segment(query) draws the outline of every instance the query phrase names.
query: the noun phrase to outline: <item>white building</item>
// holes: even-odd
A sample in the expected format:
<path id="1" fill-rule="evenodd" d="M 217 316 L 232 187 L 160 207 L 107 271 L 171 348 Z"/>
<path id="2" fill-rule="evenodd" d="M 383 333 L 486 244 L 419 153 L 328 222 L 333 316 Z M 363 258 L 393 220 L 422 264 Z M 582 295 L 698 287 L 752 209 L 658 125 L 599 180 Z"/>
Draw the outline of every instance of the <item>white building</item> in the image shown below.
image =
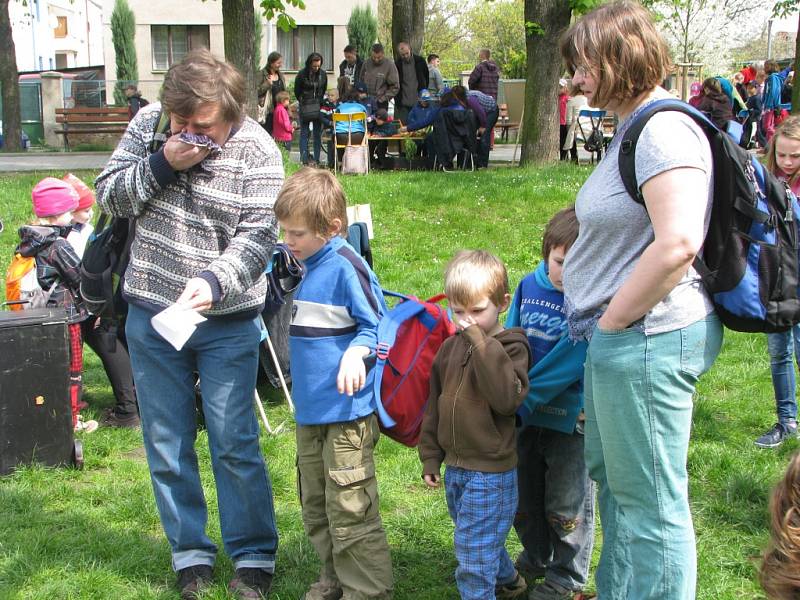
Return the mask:
<path id="1" fill-rule="evenodd" d="M 17 1 L 10 1 L 9 8 L 12 30 L 16 51 L 17 67 L 19 71 L 33 71 L 102 65 L 104 61 L 103 51 L 102 6 L 99 0 L 28 0 L 27 4 Z"/>
<path id="2" fill-rule="evenodd" d="M 168 68 L 190 50 L 197 47 L 207 47 L 217 56 L 224 56 L 221 1 L 179 0 L 158 3 L 151 0 L 127 0 L 136 17 L 135 42 L 137 50 L 139 81 L 160 81 Z M 334 71 L 343 58 L 342 50 L 348 41 L 346 27 L 353 7 L 365 4 L 364 0 L 338 0 L 334 3 L 327 0 L 306 0 L 306 10 L 289 9 L 289 13 L 296 19 L 298 27 L 288 33 L 278 30 L 275 24 L 264 22 L 261 55 L 262 67 L 269 52 L 277 49 L 284 57 L 284 70 L 290 73 L 302 67 L 308 54 L 313 51 L 320 52 L 324 58 L 324 69 Z M 110 26 L 110 20 L 115 0 L 103 0 L 104 61 L 108 78 L 113 79 L 115 57 Z M 377 0 L 367 1 L 377 16 Z M 261 9 L 255 1 L 256 14 L 261 14 Z"/>

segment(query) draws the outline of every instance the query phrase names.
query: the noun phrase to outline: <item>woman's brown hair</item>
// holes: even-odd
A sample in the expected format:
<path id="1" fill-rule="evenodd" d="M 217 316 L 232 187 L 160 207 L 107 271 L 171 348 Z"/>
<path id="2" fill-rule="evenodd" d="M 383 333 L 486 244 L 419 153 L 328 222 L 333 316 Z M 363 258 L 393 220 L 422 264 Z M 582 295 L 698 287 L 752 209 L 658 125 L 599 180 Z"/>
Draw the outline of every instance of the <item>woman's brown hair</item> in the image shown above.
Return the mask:
<path id="1" fill-rule="evenodd" d="M 232 64 L 215 58 L 207 48 L 190 51 L 179 63 L 172 66 L 166 74 L 161 92 L 161 102 L 167 112 L 186 117 L 193 115 L 204 104 L 218 104 L 223 118 L 227 123 L 240 123 L 245 115 L 245 106 L 246 98 L 244 77 Z"/>
<path id="2" fill-rule="evenodd" d="M 623 0 L 603 5 L 588 13 L 571 26 L 561 38 L 560 49 L 562 57 L 570 73 L 574 73 L 579 67 L 585 69 L 597 80 L 597 88 L 594 92 L 592 104 L 600 108 L 607 106 L 610 101 L 624 104 L 653 89 L 662 83 L 671 68 L 671 61 L 667 44 L 656 29 L 649 13 L 640 5 L 629 0 Z"/>
<path id="3" fill-rule="evenodd" d="M 770 540 L 763 557 L 759 575 L 762 586 L 768 597 L 774 600 L 795 600 L 800 597 L 800 453 L 796 453 L 792 458 L 783 478 L 774 489 L 770 504 Z"/>

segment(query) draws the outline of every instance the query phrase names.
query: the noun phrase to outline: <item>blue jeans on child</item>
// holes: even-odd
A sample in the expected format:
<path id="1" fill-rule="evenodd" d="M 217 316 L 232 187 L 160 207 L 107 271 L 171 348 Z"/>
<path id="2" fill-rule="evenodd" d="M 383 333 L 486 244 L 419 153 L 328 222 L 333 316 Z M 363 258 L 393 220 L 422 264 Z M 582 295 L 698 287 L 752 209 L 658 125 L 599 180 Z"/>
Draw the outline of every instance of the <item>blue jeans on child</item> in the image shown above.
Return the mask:
<path id="1" fill-rule="evenodd" d="M 518 430 L 518 452 L 519 504 L 514 526 L 524 548 L 519 562 L 538 575 L 544 575 L 545 580 L 568 590 L 579 591 L 585 586 L 588 577 L 594 538 L 594 484 L 589 477 L 584 460 L 584 436 L 577 433 L 569 434 L 541 427 L 529 426 Z"/>
<path id="2" fill-rule="evenodd" d="M 320 158 L 321 150 L 321 146 L 322 124 L 321 120 L 311 121 L 304 120 L 301 116 L 300 121 L 300 137 L 299 142 L 301 163 L 306 165 L 309 161 L 309 127 L 313 125 L 311 133 L 313 137 L 313 160 L 318 163 Z"/>
<path id="3" fill-rule="evenodd" d="M 156 502 L 164 530 L 172 549 L 173 569 L 178 570 L 197 564 L 214 565 L 217 548 L 205 533 L 207 510 L 199 473 L 195 444 L 197 427 L 193 372 L 199 371 L 203 406 L 216 488 L 222 537 L 226 551 L 236 567 L 257 567 L 273 572 L 278 542 L 271 485 L 259 447 L 258 428 L 253 406 L 257 371 L 260 328 L 254 319 L 210 319 L 200 325 L 181 351 L 177 351 L 153 329 L 150 320 L 154 313 L 130 304 L 126 330 L 137 393 L 144 441 Z"/>
<path id="4" fill-rule="evenodd" d="M 516 572 L 505 548 L 505 542 L 513 522 L 518 500 L 516 469 L 498 473 L 489 473 L 448 466 L 445 471 L 445 491 L 449 513 L 455 525 L 454 542 L 457 561 L 456 582 L 462 600 L 493 600 L 495 596 L 495 585 L 511 583 L 516 578 Z"/>
<path id="5" fill-rule="evenodd" d="M 648 336 L 634 328 L 617 331 L 602 331 L 596 328 L 589 344 L 585 368 L 585 395 L 586 417 L 585 454 L 589 474 L 598 484 L 598 501 L 603 530 L 603 547 L 595 579 L 599 598 L 603 600 L 689 600 L 695 598 L 696 576 L 696 548 L 688 497 L 688 476 L 686 466 L 695 387 L 698 378 L 710 368 L 719 352 L 722 340 L 722 327 L 714 314 L 681 329 Z"/>
<path id="6" fill-rule="evenodd" d="M 796 325 L 787 332 L 767 334 L 767 342 L 770 359 L 770 365 L 776 404 L 778 421 L 784 425 L 790 420 L 796 420 L 797 416 L 795 368 L 793 358 L 800 364 L 800 325 Z"/>

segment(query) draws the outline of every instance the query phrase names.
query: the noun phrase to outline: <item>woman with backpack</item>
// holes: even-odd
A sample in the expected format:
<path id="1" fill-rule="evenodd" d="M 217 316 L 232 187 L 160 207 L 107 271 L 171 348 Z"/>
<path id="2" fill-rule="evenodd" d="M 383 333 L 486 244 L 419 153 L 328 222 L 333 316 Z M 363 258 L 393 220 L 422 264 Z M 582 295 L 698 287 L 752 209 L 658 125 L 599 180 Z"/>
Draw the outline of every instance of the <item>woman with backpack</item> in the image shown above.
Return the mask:
<path id="1" fill-rule="evenodd" d="M 597 483 L 604 542 L 595 581 L 602 600 L 689 600 L 695 598 L 696 552 L 688 494 L 687 458 L 694 393 L 698 378 L 711 366 L 721 347 L 722 327 L 692 262 L 705 239 L 712 203 L 712 157 L 708 138 L 692 118 L 678 112 L 658 112 L 646 123 L 635 148 L 635 166 L 644 201 L 642 205 L 627 194 L 618 163 L 623 135 L 647 105 L 672 96 L 660 86 L 671 66 L 668 48 L 643 6 L 630 0 L 604 4 L 573 24 L 561 40 L 561 55 L 573 76 L 572 83 L 583 91 L 590 105 L 619 115 L 620 126 L 606 153 L 577 195 L 576 208 L 580 232 L 562 267 L 570 337 L 589 342 L 585 371 L 585 453 L 589 474 Z"/>
<path id="2" fill-rule="evenodd" d="M 299 101 L 300 139 L 300 155 L 302 164 L 310 165 L 308 148 L 309 138 L 309 127 L 313 129 L 313 167 L 319 162 L 321 147 L 321 140 L 322 126 L 320 114 L 320 107 L 327 88 L 327 75 L 322 68 L 323 56 L 317 52 L 312 52 L 306 59 L 305 67 L 299 71 L 295 79 L 295 95 Z"/>

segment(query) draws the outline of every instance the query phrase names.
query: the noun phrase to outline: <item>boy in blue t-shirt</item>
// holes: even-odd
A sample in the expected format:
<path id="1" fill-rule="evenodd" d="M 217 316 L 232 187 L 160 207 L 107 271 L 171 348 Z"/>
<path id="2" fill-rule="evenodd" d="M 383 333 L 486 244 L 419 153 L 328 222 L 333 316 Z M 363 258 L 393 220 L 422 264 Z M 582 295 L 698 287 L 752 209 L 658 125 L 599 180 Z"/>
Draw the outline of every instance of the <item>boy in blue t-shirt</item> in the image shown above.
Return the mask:
<path id="1" fill-rule="evenodd" d="M 302 168 L 287 179 L 273 207 L 289 250 L 304 264 L 305 276 L 295 295 L 289 337 L 290 362 L 295 406 L 298 480 L 304 527 L 322 562 L 321 575 L 304 596 L 309 600 L 333 598 L 382 598 L 392 596 L 392 572 L 388 543 L 379 512 L 378 491 L 373 454 L 379 435 L 376 400 L 372 390 L 372 372 L 367 374 L 363 360 L 376 346 L 378 322 L 387 309 L 375 274 L 342 236 L 347 232 L 346 197 L 335 175 L 325 170 Z"/>
<path id="2" fill-rule="evenodd" d="M 582 421 L 584 364 L 587 347 L 585 343 L 574 343 L 568 339 L 561 271 L 565 255 L 578 236 L 578 223 L 573 206 L 559 212 L 551 219 L 545 230 L 542 250 L 543 260 L 534 272 L 523 278 L 516 291 L 507 316 L 506 327 L 522 327 L 526 331 L 533 357 L 533 365 L 529 373 L 530 384 L 528 396 L 518 411 L 522 424 L 518 437 L 519 506 L 514 525 L 524 549 L 517 560 L 516 567 L 531 578 L 544 577 L 544 581 L 531 589 L 529 600 L 571 599 L 576 591 L 581 591 L 587 581 L 593 544 L 594 512 L 594 488 L 585 465 Z"/>

